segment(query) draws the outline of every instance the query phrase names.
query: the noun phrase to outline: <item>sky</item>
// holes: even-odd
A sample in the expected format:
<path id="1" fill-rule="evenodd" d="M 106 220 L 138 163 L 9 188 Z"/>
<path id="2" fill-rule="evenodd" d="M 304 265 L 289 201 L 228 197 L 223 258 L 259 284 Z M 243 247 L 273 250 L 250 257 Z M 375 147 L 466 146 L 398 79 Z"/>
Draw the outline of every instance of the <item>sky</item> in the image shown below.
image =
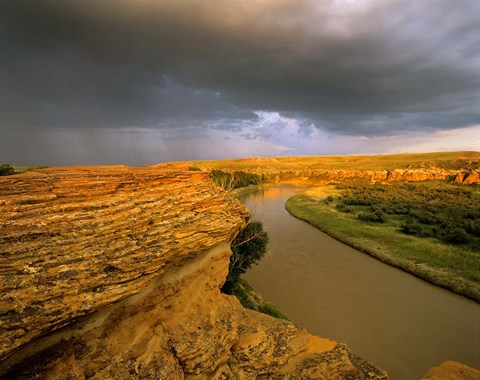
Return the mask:
<path id="1" fill-rule="evenodd" d="M 18 165 L 47 165 L 104 164 L 148 165 L 166 161 L 295 155 L 365 154 L 459 150 L 480 150 L 480 0 L 104 0 L 0 0 L 0 161 Z"/>

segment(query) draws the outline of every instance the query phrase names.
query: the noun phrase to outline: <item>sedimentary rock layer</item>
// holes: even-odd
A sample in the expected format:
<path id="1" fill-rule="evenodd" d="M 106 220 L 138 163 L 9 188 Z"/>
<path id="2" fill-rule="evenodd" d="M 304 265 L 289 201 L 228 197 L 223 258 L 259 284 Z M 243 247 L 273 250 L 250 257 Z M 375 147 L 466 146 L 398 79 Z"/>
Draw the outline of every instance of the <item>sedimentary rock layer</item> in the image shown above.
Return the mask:
<path id="1" fill-rule="evenodd" d="M 0 179 L 0 283 L 2 290 L 0 305 L 0 375 L 9 378 L 71 378 L 126 379 L 135 378 L 178 379 L 333 378 L 372 379 L 387 378 L 385 373 L 354 355 L 342 344 L 310 335 L 293 324 L 243 309 L 237 300 L 219 292 L 227 274 L 230 252 L 229 243 L 244 225 L 247 212 L 243 205 L 215 186 L 204 173 L 152 168 L 131 168 L 117 166 L 48 169 Z"/>
<path id="2" fill-rule="evenodd" d="M 397 169 L 389 171 L 385 170 L 343 170 L 313 169 L 291 170 L 287 169 L 283 170 L 279 169 L 275 170 L 261 169 L 247 169 L 246 171 L 261 175 L 265 175 L 276 180 L 276 182 L 295 183 L 303 182 L 313 184 L 337 183 L 347 181 L 354 179 L 360 179 L 383 183 L 397 181 L 414 181 L 437 180 L 445 181 L 449 180 L 459 184 L 476 184 L 480 183 L 479 173 L 475 171 L 466 171 L 438 169 Z"/>
<path id="3" fill-rule="evenodd" d="M 238 170 L 265 176 L 278 183 L 295 183 L 316 184 L 335 183 L 357 179 L 367 180 L 375 182 L 440 180 L 454 181 L 459 184 L 480 184 L 480 152 L 452 152 L 450 153 L 431 153 L 372 156 L 321 156 L 261 158 L 251 158 L 232 160 L 206 161 L 192 161 L 183 163 L 188 166 L 194 166 L 207 171 L 215 169 L 231 172 Z"/>
<path id="4" fill-rule="evenodd" d="M 205 174 L 115 166 L 111 167 L 89 167 L 50 169 L 0 179 L 0 244 L 2 297 L 0 306 L 2 335 L 0 350 L 0 359 L 21 345 L 44 333 L 58 328 L 73 320 L 141 291 L 167 266 L 180 266 L 190 258 L 230 239 L 243 226 L 246 209 L 213 186 Z"/>

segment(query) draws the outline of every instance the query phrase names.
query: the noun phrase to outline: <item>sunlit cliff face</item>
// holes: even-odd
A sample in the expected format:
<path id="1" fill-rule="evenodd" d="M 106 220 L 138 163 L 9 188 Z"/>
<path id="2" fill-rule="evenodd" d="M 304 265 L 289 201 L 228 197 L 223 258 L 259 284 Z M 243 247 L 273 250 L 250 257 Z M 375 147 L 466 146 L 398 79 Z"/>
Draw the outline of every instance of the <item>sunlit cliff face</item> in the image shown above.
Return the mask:
<path id="1" fill-rule="evenodd" d="M 0 144 L 5 160 L 28 164 L 121 163 L 144 164 L 167 160 L 275 155 L 373 153 L 424 150 L 477 150 L 479 145 L 480 56 L 477 48 L 480 6 L 476 1 L 465 1 L 460 7 L 456 1 L 316 1 L 310 0 L 226 1 L 83 0 L 27 1 L 1 4 L 0 18 L 3 28 L 0 36 L 2 85 L 0 89 Z"/>

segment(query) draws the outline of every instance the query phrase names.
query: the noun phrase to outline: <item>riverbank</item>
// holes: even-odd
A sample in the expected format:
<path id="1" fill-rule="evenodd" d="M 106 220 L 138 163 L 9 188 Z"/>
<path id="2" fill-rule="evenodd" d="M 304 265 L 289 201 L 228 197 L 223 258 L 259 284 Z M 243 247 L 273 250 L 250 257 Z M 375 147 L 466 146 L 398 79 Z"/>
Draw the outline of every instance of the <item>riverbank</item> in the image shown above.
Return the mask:
<path id="1" fill-rule="evenodd" d="M 388 223 L 365 223 L 350 213 L 340 212 L 331 200 L 339 195 L 339 190 L 331 187 L 321 187 L 294 196 L 288 199 L 285 206 L 290 214 L 305 221 L 338 240 L 352 247 L 370 255 L 388 264 L 403 270 L 431 283 L 476 301 L 480 303 L 480 255 L 462 247 L 444 244 L 435 239 L 402 234 L 398 230 L 398 221 L 393 220 Z"/>
<path id="2" fill-rule="evenodd" d="M 255 291 L 251 285 L 244 279 L 241 277 L 233 291 L 232 295 L 236 297 L 245 308 L 263 313 L 279 319 L 289 320 L 287 316 L 282 313 L 275 305 L 265 299 Z M 231 191 L 231 196 L 241 200 L 240 198 L 246 195 L 260 190 L 269 185 L 265 184 L 262 184 L 260 185 L 251 185 L 235 189 Z"/>
<path id="3" fill-rule="evenodd" d="M 241 187 L 236 189 L 231 190 L 231 196 L 232 196 L 238 199 L 241 197 L 253 192 L 258 191 L 268 185 L 266 184 L 263 184 L 259 185 L 250 185 L 245 187 Z"/>

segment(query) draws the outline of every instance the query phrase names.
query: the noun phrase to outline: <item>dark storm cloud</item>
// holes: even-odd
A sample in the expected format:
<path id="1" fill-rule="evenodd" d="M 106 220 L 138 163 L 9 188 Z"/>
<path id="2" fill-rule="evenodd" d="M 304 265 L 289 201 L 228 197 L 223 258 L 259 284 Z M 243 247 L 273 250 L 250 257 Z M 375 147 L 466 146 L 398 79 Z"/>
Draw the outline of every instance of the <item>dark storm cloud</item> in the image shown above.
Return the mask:
<path id="1" fill-rule="evenodd" d="M 342 134 L 385 135 L 404 130 L 457 128 L 480 122 L 480 3 L 474 0 L 386 1 L 322 1 L 304 0 L 237 1 L 71 0 L 13 1 L 2 0 L 1 5 L 1 56 L 0 118 L 1 128 L 72 127 L 144 127 L 159 128 L 177 126 L 210 125 L 231 130 L 241 128 L 241 120 L 256 118 L 253 110 L 270 110 L 312 122 L 319 128 Z"/>

